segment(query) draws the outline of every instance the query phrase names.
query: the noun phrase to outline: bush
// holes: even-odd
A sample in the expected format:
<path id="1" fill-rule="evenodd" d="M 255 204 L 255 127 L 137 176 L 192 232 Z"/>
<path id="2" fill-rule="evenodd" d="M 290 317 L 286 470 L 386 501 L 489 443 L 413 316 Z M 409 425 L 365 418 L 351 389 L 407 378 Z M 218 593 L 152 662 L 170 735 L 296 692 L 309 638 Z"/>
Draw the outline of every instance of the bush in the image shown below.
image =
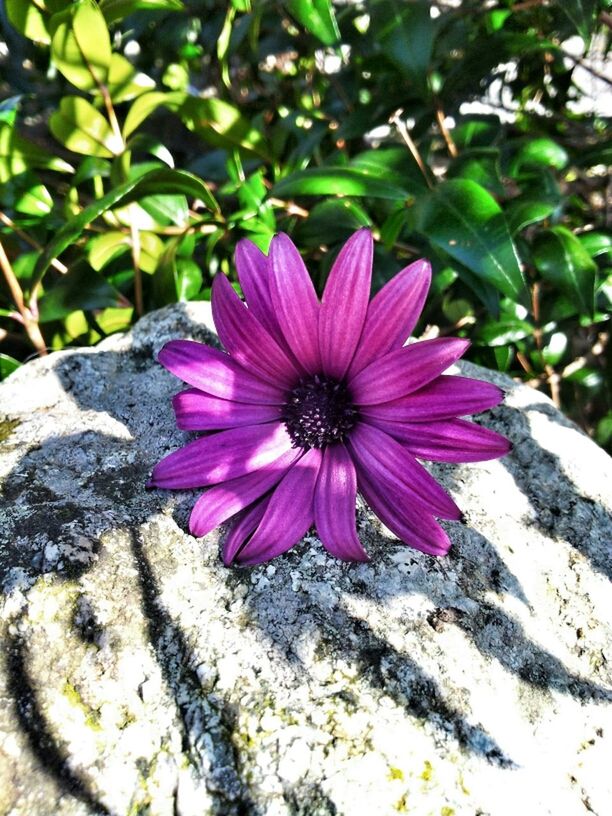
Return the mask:
<path id="1" fill-rule="evenodd" d="M 612 150 L 606 138 L 606 104 L 610 111 L 610 80 L 602 76 L 611 16 L 593 0 L 459 3 L 389 0 L 331 5 L 330 0 L 233 0 L 225 3 L 203 0 L 4 0 L 3 80 L 0 85 L 0 259 L 5 286 L 0 290 L 0 374 L 6 376 L 34 352 L 93 343 L 110 333 L 126 329 L 138 314 L 179 300 L 208 299 L 213 274 L 233 275 L 232 256 L 237 239 L 247 236 L 265 250 L 275 231 L 288 231 L 305 253 L 319 289 L 341 243 L 358 227 L 369 224 L 377 239 L 374 282 L 377 288 L 415 257 L 430 257 L 436 274 L 423 325 L 429 335 L 455 333 L 472 339 L 471 359 L 539 386 L 603 444 L 610 444 L 612 432 L 607 324 L 612 296 L 612 235 L 606 228 L 607 168 Z"/>

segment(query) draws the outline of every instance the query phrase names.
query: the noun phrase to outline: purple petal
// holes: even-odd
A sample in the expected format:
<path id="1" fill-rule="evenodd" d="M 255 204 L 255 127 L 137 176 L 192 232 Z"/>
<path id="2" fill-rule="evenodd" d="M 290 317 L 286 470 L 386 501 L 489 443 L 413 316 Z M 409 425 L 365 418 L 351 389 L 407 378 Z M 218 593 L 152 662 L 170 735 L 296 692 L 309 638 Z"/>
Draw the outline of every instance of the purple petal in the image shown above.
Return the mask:
<path id="1" fill-rule="evenodd" d="M 270 405 L 258 405 L 223 399 L 204 393 L 197 389 L 188 389 L 173 396 L 173 404 L 178 428 L 182 430 L 202 431 L 226 429 L 243 426 L 260 424 L 280 419 L 281 407 Z"/>
<path id="2" fill-rule="evenodd" d="M 433 556 L 445 556 L 451 545 L 450 539 L 432 516 L 412 507 L 409 498 L 401 495 L 400 489 L 389 490 L 381 485 L 375 485 L 359 468 L 358 473 L 359 490 L 368 504 L 385 525 L 405 544 Z"/>
<path id="3" fill-rule="evenodd" d="M 186 340 L 175 340 L 167 343 L 159 353 L 158 360 L 165 368 L 185 382 L 212 395 L 225 399 L 257 404 L 283 404 L 285 399 L 283 390 L 279 387 L 274 387 L 248 372 L 227 354 L 198 342 Z"/>
<path id="4" fill-rule="evenodd" d="M 250 426 L 223 431 L 194 440 L 161 460 L 154 469 L 148 486 L 170 488 L 188 488 L 201 487 L 236 478 L 269 465 L 291 448 L 291 440 L 284 425 L 278 422 Z"/>
<path id="5" fill-rule="evenodd" d="M 272 239 L 269 259 L 272 274 L 270 288 L 272 301 L 281 330 L 289 347 L 305 370 L 313 374 L 321 372 L 318 332 L 319 305 L 315 290 L 306 268 L 298 251 L 291 240 L 287 235 L 280 233 Z"/>
<path id="6" fill-rule="evenodd" d="M 249 308 L 252 313 L 271 336 L 282 346 L 282 334 L 271 303 L 270 290 L 269 284 L 271 275 L 268 258 L 257 246 L 247 239 L 243 239 L 236 245 L 235 260 L 239 281 Z"/>
<path id="7" fill-rule="evenodd" d="M 269 502 L 269 496 L 257 501 L 249 508 L 239 515 L 233 524 L 224 542 L 222 551 L 224 564 L 228 566 L 232 563 L 237 553 L 244 545 L 246 541 L 252 534 L 258 526 L 262 519 Z"/>
<path id="8" fill-rule="evenodd" d="M 323 373 L 339 380 L 346 374 L 360 339 L 368 306 L 371 281 L 373 244 L 371 232 L 364 228 L 355 233 L 344 245 L 335 261 L 328 278 L 323 295 L 319 319 L 319 340 Z"/>
<path id="9" fill-rule="evenodd" d="M 403 345 L 412 332 L 422 310 L 431 281 L 431 266 L 427 260 L 418 260 L 399 272 L 378 292 L 369 305 L 361 339 L 349 370 L 349 376 L 353 375 L 365 367 L 375 359 L 382 356 L 395 347 Z"/>
<path id="10" fill-rule="evenodd" d="M 313 448 L 301 457 L 285 475 L 273 494 L 260 524 L 252 537 L 238 554 L 235 561 L 242 565 L 254 565 L 271 559 L 288 550 L 302 538 L 313 522 L 313 498 L 322 458 L 321 450 Z"/>
<path id="11" fill-rule="evenodd" d="M 504 392 L 493 384 L 469 378 L 449 375 L 441 375 L 425 386 L 399 399 L 384 403 L 364 406 L 361 412 L 366 418 L 373 418 L 399 422 L 430 422 L 436 420 L 447 419 L 480 412 L 499 404 L 504 399 Z"/>
<path id="12" fill-rule="evenodd" d="M 314 515 L 317 532 L 325 548 L 333 555 L 344 560 L 353 561 L 368 561 L 369 557 L 362 546 L 357 535 L 356 524 L 356 505 L 357 483 L 355 468 L 349 454 L 344 445 L 338 444 L 325 448 L 314 499 Z"/>
<path id="13" fill-rule="evenodd" d="M 359 405 L 371 405 L 390 401 L 404 396 L 422 387 L 436 378 L 462 355 L 469 345 L 469 341 L 458 338 L 439 338 L 433 340 L 421 341 L 393 351 L 374 361 L 349 381 L 349 386 L 354 402 Z"/>
<path id="14" fill-rule="evenodd" d="M 392 436 L 401 443 L 413 456 L 427 460 L 447 462 L 471 462 L 495 459 L 505 455 L 511 450 L 511 443 L 503 436 L 493 431 L 470 422 L 458 419 L 435 421 L 430 424 L 422 422 L 416 423 L 395 422 L 384 420 L 367 418 L 363 421 L 368 422 Z"/>
<path id="15" fill-rule="evenodd" d="M 240 299 L 225 276 L 219 273 L 213 278 L 212 293 L 212 306 L 213 318 L 221 341 L 226 349 L 239 363 L 254 371 L 263 379 L 276 385 L 292 386 L 300 378 L 298 373 L 288 358 L 257 319 Z"/>
<path id="16" fill-rule="evenodd" d="M 349 451 L 355 463 L 373 482 L 380 483 L 381 489 L 400 484 L 407 498 L 421 506 L 426 512 L 442 518 L 461 519 L 462 513 L 455 503 L 435 480 L 400 443 L 379 429 L 361 422 L 352 430 L 348 441 Z"/>
<path id="17" fill-rule="evenodd" d="M 197 500 L 191 513 L 189 525 L 191 534 L 198 537 L 203 536 L 228 519 L 251 504 L 273 488 L 301 454 L 298 449 L 290 449 L 265 468 L 215 486 L 208 490 Z"/>

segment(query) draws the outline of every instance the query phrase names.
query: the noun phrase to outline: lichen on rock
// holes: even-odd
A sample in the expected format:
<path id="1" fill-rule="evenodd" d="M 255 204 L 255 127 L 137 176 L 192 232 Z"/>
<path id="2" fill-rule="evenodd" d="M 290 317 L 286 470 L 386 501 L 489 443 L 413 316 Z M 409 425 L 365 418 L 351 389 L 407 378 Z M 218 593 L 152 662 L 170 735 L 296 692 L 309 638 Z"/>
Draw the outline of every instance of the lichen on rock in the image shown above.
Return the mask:
<path id="1" fill-rule="evenodd" d="M 0 813 L 15 816 L 136 816 L 392 814 L 547 814 L 607 814 L 612 791 L 605 769 L 612 751 L 611 517 L 609 458 L 536 391 L 464 362 L 457 370 L 499 383 L 507 392 L 506 403 L 476 419 L 511 438 L 515 451 L 503 460 L 473 465 L 435 465 L 432 470 L 466 512 L 466 525 L 448 524 L 455 544 L 448 558 L 437 560 L 402 546 L 362 504 L 358 512 L 359 533 L 373 559 L 369 564 L 345 564 L 330 558 L 312 533 L 295 550 L 269 564 L 249 570 L 225 569 L 219 560 L 217 532 L 197 541 L 185 531 L 194 491 L 170 493 L 143 490 L 151 466 L 187 438 L 174 426 L 170 398 L 181 385 L 155 362 L 155 353 L 169 338 L 189 337 L 215 343 L 207 303 L 170 306 L 141 320 L 130 334 L 111 337 L 94 349 L 64 351 L 25 365 L 0 386 L 3 427 L 11 432 L 0 446 L 0 697 Z"/>

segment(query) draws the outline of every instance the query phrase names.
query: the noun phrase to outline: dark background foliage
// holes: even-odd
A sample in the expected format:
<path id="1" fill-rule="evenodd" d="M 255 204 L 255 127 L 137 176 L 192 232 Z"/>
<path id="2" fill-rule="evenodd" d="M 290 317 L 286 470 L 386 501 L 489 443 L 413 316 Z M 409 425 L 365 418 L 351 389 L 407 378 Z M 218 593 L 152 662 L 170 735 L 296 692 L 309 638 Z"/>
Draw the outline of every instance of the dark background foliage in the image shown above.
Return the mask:
<path id="1" fill-rule="evenodd" d="M 302 250 L 319 289 L 342 242 L 357 228 L 368 224 L 376 236 L 375 289 L 410 261 L 426 255 L 434 266 L 433 287 L 420 329 L 428 335 L 453 334 L 471 338 L 469 358 L 540 387 L 603 446 L 612 447 L 609 323 L 612 297 L 608 120 L 612 109 L 612 82 L 606 76 L 611 16 L 606 3 L 593 0 L 389 1 L 333 3 L 321 0 L 0 0 L 0 376 L 8 376 L 22 361 L 51 349 L 94 343 L 110 333 L 126 329 L 140 313 L 176 301 L 207 299 L 214 274 L 234 275 L 232 256 L 237 240 L 247 236 L 265 250 L 276 230 L 288 231 Z"/>

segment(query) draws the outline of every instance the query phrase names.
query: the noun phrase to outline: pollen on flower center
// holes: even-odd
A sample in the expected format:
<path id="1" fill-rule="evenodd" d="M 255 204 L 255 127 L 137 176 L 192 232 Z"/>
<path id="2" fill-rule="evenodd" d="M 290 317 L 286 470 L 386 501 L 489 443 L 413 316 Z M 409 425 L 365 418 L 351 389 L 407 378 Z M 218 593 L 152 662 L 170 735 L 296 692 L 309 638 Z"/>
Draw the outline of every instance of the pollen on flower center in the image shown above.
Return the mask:
<path id="1" fill-rule="evenodd" d="M 322 448 L 327 445 L 341 442 L 345 436 L 354 426 L 358 417 L 357 409 L 352 405 L 351 397 L 345 384 L 321 375 L 316 375 L 311 378 L 302 378 L 288 395 L 282 417 L 291 438 L 294 447 L 311 448 Z"/>

